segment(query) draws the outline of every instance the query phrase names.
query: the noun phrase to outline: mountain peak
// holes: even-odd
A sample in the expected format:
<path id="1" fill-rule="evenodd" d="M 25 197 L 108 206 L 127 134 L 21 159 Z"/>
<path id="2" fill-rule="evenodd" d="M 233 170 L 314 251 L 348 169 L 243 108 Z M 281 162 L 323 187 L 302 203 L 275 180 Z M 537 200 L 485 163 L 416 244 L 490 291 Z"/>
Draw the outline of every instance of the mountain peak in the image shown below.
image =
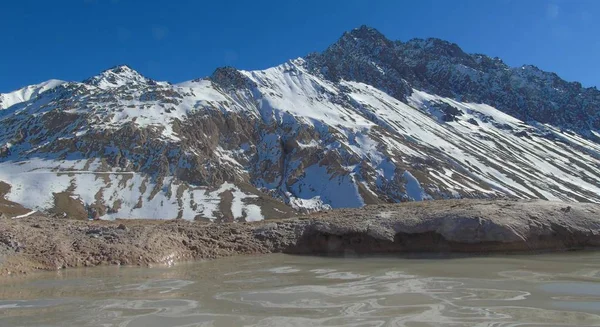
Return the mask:
<path id="1" fill-rule="evenodd" d="M 411 91 L 404 79 L 408 72 L 398 58 L 395 43 L 388 39 L 384 35 L 374 28 L 363 25 L 350 31 L 344 33 L 338 41 L 333 44 L 320 54 L 312 54 L 304 58 L 310 71 L 317 72 L 327 79 L 337 82 L 342 79 L 356 81 L 371 85 L 384 91 L 398 99 L 404 99 Z"/>
<path id="2" fill-rule="evenodd" d="M 383 34 L 376 29 L 365 25 L 359 27 L 343 33 L 343 34 L 336 44 L 340 45 L 349 43 L 353 44 L 358 42 L 362 43 L 373 44 L 379 44 L 383 43 L 390 42 Z"/>
<path id="3" fill-rule="evenodd" d="M 385 48 L 390 49 L 394 47 L 393 42 L 385 37 L 384 35 L 374 28 L 364 25 L 343 33 L 342 36 L 323 53 L 332 52 L 351 54 L 352 53 L 361 53 L 368 56 L 378 56 L 381 50 Z"/>
<path id="4" fill-rule="evenodd" d="M 376 29 L 372 27 L 370 27 L 366 25 L 363 25 L 359 27 L 351 30 L 351 31 L 344 33 L 359 38 L 375 38 L 373 39 L 381 38 L 385 39 L 386 37 L 380 32 Z"/>
<path id="5" fill-rule="evenodd" d="M 93 85 L 102 89 L 108 89 L 117 88 L 125 85 L 140 84 L 156 84 L 156 82 L 150 79 L 145 77 L 127 65 L 119 65 L 108 69 L 99 74 L 84 81 L 85 84 Z"/>
<path id="6" fill-rule="evenodd" d="M 103 72 L 109 71 L 118 74 L 123 74 L 134 73 L 138 73 L 134 69 L 127 65 L 117 65 L 106 70 Z"/>

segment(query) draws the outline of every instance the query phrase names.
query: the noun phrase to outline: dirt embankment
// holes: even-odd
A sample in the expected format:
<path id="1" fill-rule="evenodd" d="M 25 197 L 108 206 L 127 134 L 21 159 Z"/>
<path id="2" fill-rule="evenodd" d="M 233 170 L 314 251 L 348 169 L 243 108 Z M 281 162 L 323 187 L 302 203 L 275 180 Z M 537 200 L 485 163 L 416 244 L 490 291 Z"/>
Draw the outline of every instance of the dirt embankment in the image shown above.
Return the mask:
<path id="1" fill-rule="evenodd" d="M 302 254 L 359 254 L 415 252 L 458 252 L 475 253 L 549 251 L 600 247 L 600 205 L 595 204 L 547 202 L 543 201 L 515 201 L 453 200 L 372 206 L 361 209 L 336 210 L 293 219 L 247 223 L 207 223 L 183 221 L 130 220 L 112 221 L 83 221 L 52 219 L 40 216 L 0 220 L 0 275 L 24 273 L 37 269 L 56 269 L 107 264 L 145 265 L 195 259 L 208 259 L 234 255 L 280 252 Z"/>

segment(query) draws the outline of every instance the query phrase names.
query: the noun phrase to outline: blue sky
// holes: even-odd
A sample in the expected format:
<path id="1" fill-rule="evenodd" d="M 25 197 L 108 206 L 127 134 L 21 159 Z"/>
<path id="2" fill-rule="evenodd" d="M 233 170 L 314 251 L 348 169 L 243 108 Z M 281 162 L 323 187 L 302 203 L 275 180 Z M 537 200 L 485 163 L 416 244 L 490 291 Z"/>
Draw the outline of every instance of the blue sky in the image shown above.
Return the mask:
<path id="1" fill-rule="evenodd" d="M 465 51 L 498 56 L 511 66 L 533 64 L 545 70 L 554 71 L 567 80 L 581 82 L 586 86 L 600 86 L 600 18 L 600 0 L 425 0 L 413 1 L 391 0 L 356 1 L 312 0 L 199 1 L 113 0 L 2 0 L 0 4 L 0 32 L 0 93 L 53 78 L 68 80 L 83 80 L 117 64 L 127 64 L 147 76 L 159 80 L 178 82 L 209 75 L 216 67 L 230 65 L 242 69 L 260 69 L 269 67 L 314 51 L 320 51 L 337 40 L 343 32 L 364 24 L 377 28 L 389 38 L 404 41 L 417 37 L 437 37 L 458 43 Z"/>

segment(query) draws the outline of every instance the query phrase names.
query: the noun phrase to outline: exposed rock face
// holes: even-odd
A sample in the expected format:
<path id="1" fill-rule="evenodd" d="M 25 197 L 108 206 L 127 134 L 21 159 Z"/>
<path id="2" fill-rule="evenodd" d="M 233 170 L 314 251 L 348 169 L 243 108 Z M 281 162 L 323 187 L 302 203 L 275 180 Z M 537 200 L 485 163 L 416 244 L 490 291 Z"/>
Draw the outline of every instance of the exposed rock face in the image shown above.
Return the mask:
<path id="1" fill-rule="evenodd" d="M 430 202 L 397 206 L 375 206 L 367 208 L 362 212 L 358 211 L 332 214 L 323 220 L 315 220 L 306 228 L 294 247 L 290 251 L 296 253 L 370 253 L 423 252 L 464 252 L 473 253 L 560 250 L 600 246 L 600 206 L 588 204 L 567 205 L 555 202 L 532 201 L 528 202 L 500 201 L 464 201 Z"/>
<path id="2" fill-rule="evenodd" d="M 598 142 L 598 91 L 583 88 L 528 66 L 517 69 L 507 68 L 501 61 L 484 56 L 465 54 L 457 45 L 434 39 L 401 42 L 389 40 L 372 28 L 364 27 L 347 32 L 327 50 L 260 71 L 241 71 L 231 67 L 219 68 L 209 77 L 178 84 L 154 81 L 126 66 L 117 66 L 81 82 L 55 82 L 3 95 L 6 106 L 0 109 L 0 182 L 6 183 L 11 191 L 0 193 L 0 204 L 21 204 L 20 211 L 4 212 L 11 216 L 28 213 L 27 208 L 75 218 L 149 218 L 224 221 L 244 221 L 288 217 L 305 212 L 383 203 L 456 198 L 513 198 L 600 202 L 600 146 Z"/>
<path id="3" fill-rule="evenodd" d="M 575 130 L 587 136 L 593 136 L 592 131 L 600 129 L 600 92 L 595 87 L 585 88 L 578 82 L 568 82 L 553 73 L 543 71 L 531 64 L 515 68 L 505 65 L 500 58 L 491 58 L 482 54 L 467 54 L 456 44 L 435 38 L 423 39 L 415 39 L 405 42 L 389 40 L 373 28 L 363 26 L 345 34 L 341 39 L 321 54 L 310 56 L 310 65 L 316 70 L 321 70 L 326 77 L 335 79 L 339 78 L 360 81 L 382 89 L 401 100 L 411 93 L 408 86 L 434 94 L 457 99 L 466 102 L 486 103 L 524 121 L 536 121 Z"/>
<path id="4" fill-rule="evenodd" d="M 112 222 L 103 221 L 89 222 L 32 217 L 0 220 L 0 274 L 27 272 L 33 269 L 55 269 L 106 264 L 144 265 L 182 260 L 275 252 L 313 254 L 362 254 L 420 252 L 455 252 L 476 253 L 545 251 L 596 248 L 600 246 L 600 205 L 576 203 L 571 204 L 541 201 L 508 201 L 452 200 L 416 202 L 399 205 L 377 205 L 359 209 L 347 209 L 315 214 L 306 217 L 266 222 L 221 224 L 179 221 L 131 220 Z"/>
<path id="5" fill-rule="evenodd" d="M 349 80 L 360 82 L 376 87 L 398 99 L 404 99 L 412 93 L 412 89 L 407 81 L 407 75 L 411 74 L 409 67 L 403 63 L 397 52 L 395 43 L 387 39 L 377 30 L 363 26 L 363 27 L 345 33 L 340 39 L 321 54 L 313 54 L 307 57 L 307 63 L 311 70 L 322 74 L 326 78 L 334 81 Z"/>

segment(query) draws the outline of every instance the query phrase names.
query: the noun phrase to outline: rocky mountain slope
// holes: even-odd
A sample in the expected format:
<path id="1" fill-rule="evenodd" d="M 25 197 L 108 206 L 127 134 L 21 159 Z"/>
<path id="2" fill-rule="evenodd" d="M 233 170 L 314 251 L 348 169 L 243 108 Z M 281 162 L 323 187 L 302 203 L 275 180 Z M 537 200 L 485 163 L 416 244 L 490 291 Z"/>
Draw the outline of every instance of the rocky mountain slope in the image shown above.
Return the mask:
<path id="1" fill-rule="evenodd" d="M 5 206 L 18 206 L 79 218 L 172 218 L 244 221 L 291 216 L 299 212 L 379 203 L 454 198 L 535 198 L 567 201 L 600 202 L 599 92 L 528 66 L 510 69 L 499 60 L 480 55 L 465 54 L 458 46 L 439 40 L 390 41 L 374 29 L 363 27 L 348 32 L 322 53 L 293 60 L 262 71 L 243 71 L 228 67 L 218 69 L 209 77 L 177 84 L 154 81 L 125 66 L 114 67 L 82 82 L 47 83 L 52 86 L 38 92 L 2 94 L 2 99 L 13 99 L 0 109 L 0 179 Z"/>

